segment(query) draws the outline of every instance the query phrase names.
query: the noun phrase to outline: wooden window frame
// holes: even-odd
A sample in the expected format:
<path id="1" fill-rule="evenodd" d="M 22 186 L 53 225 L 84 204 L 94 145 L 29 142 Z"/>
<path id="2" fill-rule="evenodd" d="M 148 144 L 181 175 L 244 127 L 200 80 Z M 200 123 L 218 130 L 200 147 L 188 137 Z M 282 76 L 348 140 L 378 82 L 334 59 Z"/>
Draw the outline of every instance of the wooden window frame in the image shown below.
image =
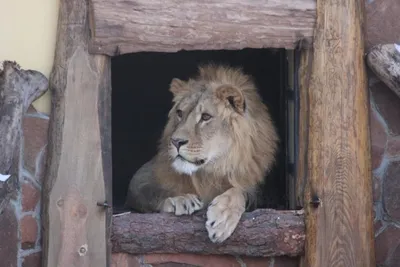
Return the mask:
<path id="1" fill-rule="evenodd" d="M 257 210 L 244 215 L 240 227 L 251 225 L 251 221 L 257 220 L 263 226 L 256 229 L 266 241 L 264 246 L 246 244 L 253 248 L 246 253 L 251 256 L 304 255 L 301 260 L 304 266 L 316 267 L 323 266 L 375 266 L 373 236 L 368 104 L 368 95 L 364 62 L 363 26 L 364 0 L 341 1 L 331 0 L 209 1 L 153 0 L 60 0 L 60 7 L 56 50 L 53 70 L 50 79 L 50 87 L 52 94 L 52 109 L 50 123 L 47 172 L 43 189 L 43 266 L 110 266 L 111 252 L 122 243 L 115 243 L 117 224 L 139 219 L 149 224 L 164 220 L 174 224 L 187 219 L 158 214 L 136 214 L 130 218 L 112 217 L 111 196 L 111 71 L 110 56 L 141 51 L 175 52 L 182 49 L 193 50 L 260 48 L 273 48 L 300 49 L 301 57 L 299 68 L 299 101 L 297 171 L 297 201 L 304 211 L 304 216 L 298 211 Z M 134 232 L 135 247 L 127 252 L 136 253 L 161 252 L 154 246 L 143 252 L 143 242 L 149 242 L 141 232 L 125 226 L 119 229 Z M 214 253 L 239 253 L 226 245 L 215 245 L 203 242 L 204 246 L 190 252 Z M 201 240 L 183 223 L 177 232 L 197 241 Z M 205 226 L 199 218 L 186 223 L 201 232 Z M 251 236 L 242 236 L 242 241 L 251 240 Z M 300 230 L 302 237 L 294 236 Z M 164 229 L 158 229 L 160 235 Z"/>

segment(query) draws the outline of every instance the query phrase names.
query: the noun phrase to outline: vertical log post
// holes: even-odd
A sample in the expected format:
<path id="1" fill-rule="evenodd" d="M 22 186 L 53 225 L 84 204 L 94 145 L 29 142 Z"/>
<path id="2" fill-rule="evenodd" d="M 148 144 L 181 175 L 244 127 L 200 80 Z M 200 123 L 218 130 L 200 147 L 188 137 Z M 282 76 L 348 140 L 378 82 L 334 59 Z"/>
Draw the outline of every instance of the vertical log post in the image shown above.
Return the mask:
<path id="1" fill-rule="evenodd" d="M 43 194 L 43 266 L 50 267 L 87 267 L 92 266 L 101 267 L 110 266 L 110 231 L 111 209 L 97 204 L 107 202 L 111 206 L 111 123 L 110 119 L 111 95 L 110 59 L 105 56 L 88 54 L 88 45 L 90 37 L 88 10 L 88 0 L 61 0 L 60 5 L 56 51 L 53 70 L 50 79 L 50 88 L 52 92 L 52 107 L 49 134 L 48 165 Z"/>
<path id="2" fill-rule="evenodd" d="M 312 267 L 375 267 L 372 210 L 372 194 L 370 156 L 369 105 L 366 72 L 363 58 L 364 52 L 363 24 L 364 16 L 364 0 L 317 0 L 317 19 L 310 71 L 310 81 L 305 93 L 308 97 L 309 124 L 306 160 L 308 164 L 303 203 L 305 208 L 306 226 L 305 266 Z"/>

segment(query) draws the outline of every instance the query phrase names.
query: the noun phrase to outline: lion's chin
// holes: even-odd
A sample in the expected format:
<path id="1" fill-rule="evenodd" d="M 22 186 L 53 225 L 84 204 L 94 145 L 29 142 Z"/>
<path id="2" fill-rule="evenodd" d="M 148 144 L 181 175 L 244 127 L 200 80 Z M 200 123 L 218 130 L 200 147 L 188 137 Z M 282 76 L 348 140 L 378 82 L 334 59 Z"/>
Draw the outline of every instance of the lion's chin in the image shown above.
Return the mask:
<path id="1" fill-rule="evenodd" d="M 172 166 L 177 172 L 182 174 L 191 175 L 196 172 L 199 168 L 200 166 L 188 161 L 187 161 L 180 157 L 176 157 L 172 164 Z"/>

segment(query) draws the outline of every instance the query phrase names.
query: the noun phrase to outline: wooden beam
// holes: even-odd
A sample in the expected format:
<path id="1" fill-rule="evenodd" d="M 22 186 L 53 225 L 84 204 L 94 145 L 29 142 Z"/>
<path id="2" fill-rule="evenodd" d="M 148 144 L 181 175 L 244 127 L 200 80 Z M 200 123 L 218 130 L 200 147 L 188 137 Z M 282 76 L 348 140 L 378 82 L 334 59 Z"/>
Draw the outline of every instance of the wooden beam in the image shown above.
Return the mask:
<path id="1" fill-rule="evenodd" d="M 42 73 L 32 70 L 23 70 L 16 62 L 8 61 L 4 61 L 0 66 L 0 156 L 0 175 L 13 174 L 18 174 L 11 169 L 19 170 L 18 164 L 14 159 L 19 157 L 20 141 L 22 130 L 21 124 L 23 116 L 33 101 L 42 95 L 48 89 L 48 80 Z"/>
<path id="2" fill-rule="evenodd" d="M 295 58 L 300 61 L 297 62 L 298 74 L 297 81 L 298 79 L 299 100 L 298 125 L 299 125 L 298 136 L 298 150 L 296 172 L 296 203 L 298 207 L 304 207 L 304 192 L 306 184 L 308 172 L 307 160 L 308 150 L 307 141 L 308 143 L 309 129 L 309 101 L 308 88 L 310 80 L 312 57 L 312 49 L 306 49 L 295 52 L 299 54 L 299 58 Z"/>
<path id="3" fill-rule="evenodd" d="M 308 205 L 309 203 L 304 203 L 304 193 L 308 175 L 308 166 L 307 162 L 308 154 L 309 126 L 310 115 L 309 108 L 309 101 L 308 86 L 310 84 L 313 48 L 297 51 L 295 52 L 299 54 L 299 58 L 295 58 L 300 62 L 297 62 L 298 74 L 297 80 L 298 78 L 299 102 L 299 107 L 298 122 L 299 128 L 298 133 L 298 150 L 296 172 L 296 203 L 298 207 L 304 208 L 304 204 Z M 306 267 L 304 254 L 299 257 L 299 267 Z"/>
<path id="4" fill-rule="evenodd" d="M 110 266 L 109 226 L 111 218 L 110 210 L 98 206 L 97 202 L 107 201 L 111 204 L 111 193 L 110 114 L 111 83 L 110 78 L 110 61 L 108 57 L 99 55 L 93 56 L 88 53 L 89 32 L 88 13 L 88 1 L 76 0 L 60 0 L 56 51 L 53 70 L 50 79 L 50 86 L 52 93 L 52 108 L 50 122 L 48 156 L 48 167 L 43 190 L 43 251 L 44 267 L 69 267 Z"/>
<path id="5" fill-rule="evenodd" d="M 212 254 L 225 254 L 249 256 L 261 256 L 265 257 L 274 256 L 297 256 L 303 254 L 304 244 L 304 219 L 301 211 L 286 211 L 264 210 L 259 209 L 252 212 L 244 214 L 237 228 L 229 239 L 221 244 L 215 244 L 209 241 L 205 224 L 205 214 L 201 213 L 190 216 L 176 216 L 168 214 L 136 214 L 132 213 L 117 215 L 113 217 L 112 236 L 113 252 L 118 252 L 134 254 L 161 253 L 189 253 Z"/>
<path id="6" fill-rule="evenodd" d="M 383 45 L 378 45 L 371 48 L 367 55 L 367 64 L 379 79 L 385 84 L 400 98 L 400 45 L 390 44 L 385 44 Z"/>
<path id="7" fill-rule="evenodd" d="M 90 52 L 95 53 L 106 54 L 111 56 L 120 54 L 144 51 L 173 52 L 181 50 L 205 50 L 228 49 L 259 48 L 282 48 L 293 49 L 299 41 L 304 39 L 310 44 L 314 27 L 316 8 L 315 0 L 255 0 L 251 1 L 231 0 L 220 1 L 216 0 L 201 1 L 193 0 L 112 0 L 91 0 L 91 31 L 92 35 Z"/>
<path id="8" fill-rule="evenodd" d="M 310 83 L 307 87 L 309 98 L 308 108 L 310 114 L 308 144 L 308 172 L 305 189 L 304 202 L 306 226 L 305 261 L 307 267 L 371 267 L 375 265 L 374 237 L 370 155 L 369 104 L 366 72 L 363 58 L 364 54 L 363 20 L 364 16 L 364 0 L 339 1 L 335 0 L 317 0 L 317 20 L 313 47 Z"/>

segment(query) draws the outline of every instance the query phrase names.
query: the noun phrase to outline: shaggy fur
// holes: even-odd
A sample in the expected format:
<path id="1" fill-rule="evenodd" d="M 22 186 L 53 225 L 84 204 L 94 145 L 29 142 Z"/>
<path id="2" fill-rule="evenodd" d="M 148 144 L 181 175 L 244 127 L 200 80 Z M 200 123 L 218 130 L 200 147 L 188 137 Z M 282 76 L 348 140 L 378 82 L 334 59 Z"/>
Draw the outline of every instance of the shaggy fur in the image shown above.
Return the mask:
<path id="1" fill-rule="evenodd" d="M 279 140 L 274 126 L 266 106 L 264 105 L 250 76 L 244 74 L 241 70 L 222 66 L 207 65 L 199 68 L 199 75 L 187 81 L 173 79 L 169 88 L 173 95 L 174 105 L 169 113 L 168 120 L 161 139 L 158 154 L 135 174 L 131 181 L 126 203 L 130 207 L 142 212 L 172 212 L 177 215 L 190 214 L 211 203 L 208 209 L 206 226 L 211 240 L 220 243 L 231 235 L 244 211 L 245 203 L 254 197 L 257 188 L 274 163 Z"/>

